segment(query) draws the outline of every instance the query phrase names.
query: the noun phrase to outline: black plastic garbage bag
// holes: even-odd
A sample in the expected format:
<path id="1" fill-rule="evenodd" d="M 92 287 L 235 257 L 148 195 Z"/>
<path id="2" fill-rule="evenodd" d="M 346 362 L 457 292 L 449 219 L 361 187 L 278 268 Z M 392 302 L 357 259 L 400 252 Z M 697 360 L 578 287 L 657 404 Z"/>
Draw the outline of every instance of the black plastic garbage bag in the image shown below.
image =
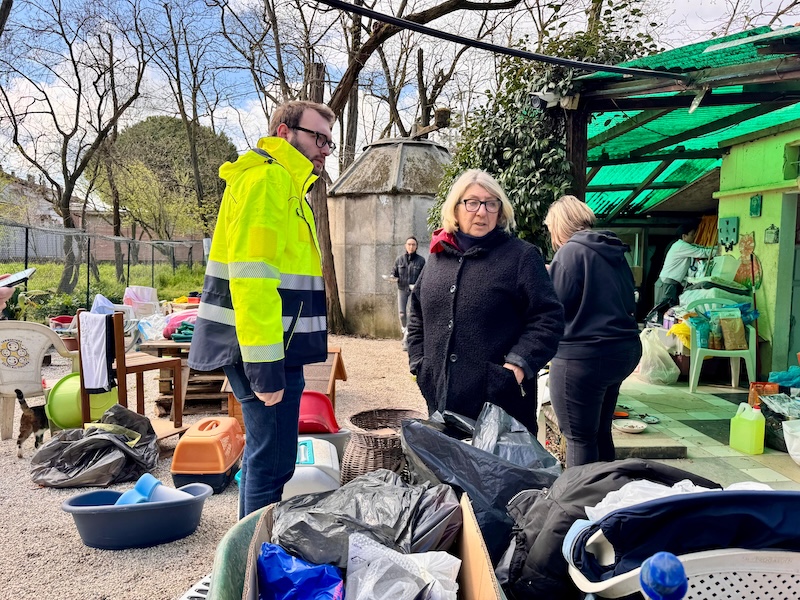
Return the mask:
<path id="1" fill-rule="evenodd" d="M 97 486 L 105 487 L 114 483 L 136 480 L 144 473 L 155 469 L 159 454 L 156 435 L 149 420 L 145 417 L 116 404 L 107 410 L 101 418 L 99 427 L 89 426 L 85 429 L 68 429 L 59 432 L 36 452 L 31 461 L 33 481 L 39 485 L 58 488 Z"/>
<path id="2" fill-rule="evenodd" d="M 411 420 L 403 423 L 401 439 L 413 482 L 446 483 L 469 495 L 493 564 L 497 563 L 510 541 L 513 521 L 506 510 L 506 504 L 514 495 L 523 490 L 548 488 L 557 478 L 561 469 L 553 458 L 555 465 L 542 468 L 515 464 L 506 459 L 447 436 L 424 422 Z M 479 417 L 476 432 L 482 427 Z M 531 439 L 541 448 L 536 439 Z"/>
<path id="3" fill-rule="evenodd" d="M 314 564 L 333 564 L 343 569 L 347 567 L 349 535 L 358 532 L 385 546 L 403 553 L 448 549 L 456 537 L 462 522 L 460 507 L 455 492 L 447 486 L 409 485 L 397 474 L 383 468 L 357 477 L 337 490 L 293 497 L 275 505 L 272 543 L 279 544 L 288 551 Z"/>
<path id="4" fill-rule="evenodd" d="M 761 402 L 761 410 L 765 420 L 765 446 L 783 452 L 788 452 L 783 432 L 783 422 L 787 417 L 771 409 L 766 402 Z"/>
<path id="5" fill-rule="evenodd" d="M 526 427 L 498 406 L 490 403 L 485 403 L 476 423 L 472 445 L 506 460 L 516 465 L 530 468 L 550 470 L 556 478 L 561 472 L 561 467 L 557 459 L 546 450 Z"/>

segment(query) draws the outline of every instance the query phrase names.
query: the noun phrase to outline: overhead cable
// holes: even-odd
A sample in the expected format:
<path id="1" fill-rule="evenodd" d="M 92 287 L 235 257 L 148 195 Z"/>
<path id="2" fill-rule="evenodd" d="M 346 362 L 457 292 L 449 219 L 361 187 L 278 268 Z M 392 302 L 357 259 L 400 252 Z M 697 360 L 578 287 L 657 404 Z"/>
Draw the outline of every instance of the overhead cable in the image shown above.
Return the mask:
<path id="1" fill-rule="evenodd" d="M 596 72 L 606 72 L 641 77 L 647 77 L 685 81 L 689 79 L 685 74 L 594 63 L 550 56 L 488 43 L 430 28 L 412 21 L 388 15 L 360 6 L 338 0 L 315 0 L 320 3 L 340 10 L 365 16 L 378 21 L 441 39 L 472 47 L 519 58 Z"/>

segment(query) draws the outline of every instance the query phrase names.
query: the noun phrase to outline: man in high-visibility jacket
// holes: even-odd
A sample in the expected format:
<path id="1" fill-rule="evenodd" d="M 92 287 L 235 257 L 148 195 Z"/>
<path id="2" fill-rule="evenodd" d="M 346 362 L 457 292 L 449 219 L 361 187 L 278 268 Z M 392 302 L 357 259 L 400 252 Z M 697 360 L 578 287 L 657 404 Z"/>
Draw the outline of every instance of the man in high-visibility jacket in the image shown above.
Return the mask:
<path id="1" fill-rule="evenodd" d="M 241 469 L 239 518 L 280 499 L 284 484 L 292 477 L 296 460 L 300 398 L 304 387 L 303 365 L 327 360 L 326 300 L 314 217 L 305 195 L 324 168 L 326 158 L 335 148 L 330 130 L 336 118 L 328 106 L 307 102 L 289 102 L 277 108 L 270 121 L 270 137 L 260 139 L 256 148 L 219 168 L 226 185 L 209 254 L 203 290 L 189 356 L 189 367 L 204 371 L 223 368 L 242 410 L 247 435 Z"/>

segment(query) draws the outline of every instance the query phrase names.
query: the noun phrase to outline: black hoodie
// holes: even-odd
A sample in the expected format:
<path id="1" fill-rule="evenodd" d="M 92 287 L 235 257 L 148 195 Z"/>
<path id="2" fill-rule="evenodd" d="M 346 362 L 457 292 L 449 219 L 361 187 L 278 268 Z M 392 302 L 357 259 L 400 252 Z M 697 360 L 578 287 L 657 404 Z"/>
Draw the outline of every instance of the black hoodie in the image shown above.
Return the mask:
<path id="1" fill-rule="evenodd" d="M 565 333 L 555 357 L 567 359 L 590 358 L 606 354 L 629 344 L 638 343 L 639 330 L 635 318 L 634 282 L 632 272 L 624 256 L 629 249 L 613 232 L 582 230 L 574 234 L 565 245 L 556 252 L 549 270 L 557 296 L 563 305 L 565 314 Z"/>

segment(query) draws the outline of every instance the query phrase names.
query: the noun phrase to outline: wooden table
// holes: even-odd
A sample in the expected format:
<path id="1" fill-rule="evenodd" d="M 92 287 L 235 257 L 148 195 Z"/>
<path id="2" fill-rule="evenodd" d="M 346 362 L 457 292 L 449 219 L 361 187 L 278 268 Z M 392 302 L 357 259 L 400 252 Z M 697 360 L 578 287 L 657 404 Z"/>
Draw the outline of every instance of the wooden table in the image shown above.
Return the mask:
<path id="1" fill-rule="evenodd" d="M 219 410 L 224 412 L 227 395 L 221 390 L 225 377 L 223 371 L 219 369 L 211 372 L 196 371 L 188 367 L 188 358 L 191 342 L 178 342 L 166 340 L 148 341 L 140 343 L 140 351 L 160 356 L 176 356 L 182 358 L 182 380 L 184 392 L 183 414 L 193 414 L 199 411 L 196 406 L 199 402 L 209 402 L 219 403 Z M 169 415 L 173 399 L 172 380 L 166 373 L 162 373 L 159 379 L 159 389 L 160 395 L 155 405 Z M 194 402 L 195 408 L 191 407 Z"/>

